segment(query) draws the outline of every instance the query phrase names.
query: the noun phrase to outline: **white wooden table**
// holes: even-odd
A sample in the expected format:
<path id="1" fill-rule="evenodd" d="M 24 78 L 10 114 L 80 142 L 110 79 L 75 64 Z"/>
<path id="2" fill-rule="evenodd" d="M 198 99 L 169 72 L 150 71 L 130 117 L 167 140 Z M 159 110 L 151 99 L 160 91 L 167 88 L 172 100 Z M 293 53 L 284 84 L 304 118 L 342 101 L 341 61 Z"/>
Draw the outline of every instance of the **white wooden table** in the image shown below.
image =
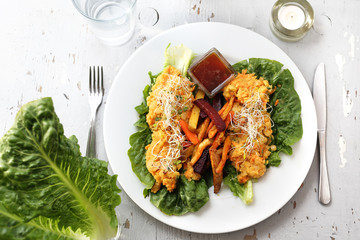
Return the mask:
<path id="1" fill-rule="evenodd" d="M 268 25 L 271 7 L 275 1 L 249 0 L 206 0 L 138 0 L 138 10 L 148 7 L 154 7 L 159 13 L 159 21 L 152 29 L 138 24 L 134 35 L 130 42 L 121 47 L 108 47 L 101 44 L 89 29 L 87 24 L 75 10 L 70 0 L 29 0 L 8 1 L 2 0 L 0 11 L 0 129 L 1 135 L 9 129 L 20 106 L 28 101 L 49 95 L 54 99 L 56 110 L 64 126 L 66 135 L 75 134 L 78 138 L 83 153 L 85 149 L 90 111 L 87 100 L 88 65 L 103 65 L 105 70 L 105 88 L 109 89 L 117 72 L 129 56 L 140 46 L 155 35 L 172 27 L 192 22 L 213 21 L 230 23 L 250 29 L 271 40 L 290 56 L 302 72 L 311 89 L 316 65 L 321 61 L 325 63 L 328 87 L 328 124 L 327 149 L 332 198 L 331 204 L 325 207 L 318 202 L 318 160 L 316 156 L 304 184 L 288 203 L 271 217 L 256 225 L 243 230 L 226 234 L 210 235 L 197 234 L 183 231 L 170 227 L 156 220 L 143 211 L 128 198 L 125 192 L 121 193 L 122 202 L 120 206 L 123 226 L 121 239 L 242 239 L 246 240 L 263 239 L 360 239 L 360 93 L 360 15 L 360 1 L 353 0 L 343 1 L 332 0 L 322 1 L 310 0 L 315 12 L 315 25 L 303 40 L 295 43 L 282 42 L 272 34 Z M 98 151 L 101 159 L 107 159 L 101 134 L 102 120 L 97 125 L 99 134 Z M 100 120 L 103 115 L 103 107 L 99 111 Z"/>

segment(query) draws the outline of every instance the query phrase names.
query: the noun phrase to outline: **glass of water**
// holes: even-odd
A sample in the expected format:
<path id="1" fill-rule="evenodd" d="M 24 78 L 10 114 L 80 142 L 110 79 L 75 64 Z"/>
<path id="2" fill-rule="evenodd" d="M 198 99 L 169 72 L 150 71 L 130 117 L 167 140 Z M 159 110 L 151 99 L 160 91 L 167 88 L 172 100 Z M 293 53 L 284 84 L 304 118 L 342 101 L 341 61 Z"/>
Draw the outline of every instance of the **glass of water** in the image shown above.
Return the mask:
<path id="1" fill-rule="evenodd" d="M 137 0 L 72 0 L 75 7 L 88 21 L 92 30 L 95 34 L 104 44 L 112 46 L 118 46 L 127 42 L 133 35 L 135 27 L 135 9 Z"/>

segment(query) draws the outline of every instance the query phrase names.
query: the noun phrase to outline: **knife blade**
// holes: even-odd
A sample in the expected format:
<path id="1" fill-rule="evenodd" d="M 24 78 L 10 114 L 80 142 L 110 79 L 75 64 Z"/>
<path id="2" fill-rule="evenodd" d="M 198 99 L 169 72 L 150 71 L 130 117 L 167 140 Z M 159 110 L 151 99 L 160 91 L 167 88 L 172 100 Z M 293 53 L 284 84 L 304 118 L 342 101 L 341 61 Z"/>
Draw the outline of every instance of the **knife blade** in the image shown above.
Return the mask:
<path id="1" fill-rule="evenodd" d="M 326 82 L 325 67 L 324 63 L 320 63 L 317 67 L 315 72 L 313 86 L 313 96 L 317 115 L 318 133 L 318 138 L 320 161 L 319 184 L 319 200 L 322 204 L 326 204 L 330 203 L 331 199 L 330 188 L 327 168 L 326 157 L 326 127 L 327 115 L 326 92 Z"/>

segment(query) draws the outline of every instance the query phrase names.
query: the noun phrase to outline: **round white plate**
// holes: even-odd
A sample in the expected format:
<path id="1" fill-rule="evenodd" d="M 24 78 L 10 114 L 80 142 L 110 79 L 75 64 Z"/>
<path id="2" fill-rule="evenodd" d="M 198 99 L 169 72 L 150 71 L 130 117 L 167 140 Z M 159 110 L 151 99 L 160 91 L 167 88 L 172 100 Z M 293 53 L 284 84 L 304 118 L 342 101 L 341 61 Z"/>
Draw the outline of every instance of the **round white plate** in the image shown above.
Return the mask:
<path id="1" fill-rule="evenodd" d="M 134 52 L 118 72 L 109 94 L 106 105 L 104 117 L 104 138 L 107 156 L 114 173 L 118 175 L 118 180 L 124 190 L 137 205 L 149 214 L 164 223 L 183 230 L 201 233 L 223 233 L 242 229 L 255 224 L 267 218 L 280 209 L 296 192 L 304 180 L 312 163 L 316 144 L 316 115 L 313 100 L 305 80 L 300 71 L 289 57 L 279 48 L 271 42 L 258 34 L 238 26 L 221 23 L 194 23 L 180 26 L 169 30 L 155 37 Z M 162 71 L 164 59 L 164 51 L 169 42 L 174 46 L 182 44 L 190 48 L 196 53 L 200 55 L 215 47 L 232 63 L 253 57 L 274 59 L 284 64 L 284 68 L 288 68 L 294 76 L 295 82 L 295 88 L 301 99 L 302 110 L 303 138 L 293 146 L 293 156 L 281 155 L 282 161 L 280 167 L 271 167 L 261 179 L 253 185 L 254 191 L 254 202 L 250 205 L 246 205 L 238 198 L 233 196 L 229 189 L 224 185 L 218 194 L 213 194 L 213 189 L 209 188 L 210 200 L 198 212 L 187 214 L 183 216 L 167 216 L 149 202 L 149 198 L 144 199 L 143 194 L 144 187 L 133 172 L 127 152 L 130 147 L 129 142 L 129 136 L 137 130 L 133 125 L 138 119 L 138 115 L 133 108 L 142 102 L 142 91 L 149 82 L 148 72 L 151 71 L 156 74 Z"/>

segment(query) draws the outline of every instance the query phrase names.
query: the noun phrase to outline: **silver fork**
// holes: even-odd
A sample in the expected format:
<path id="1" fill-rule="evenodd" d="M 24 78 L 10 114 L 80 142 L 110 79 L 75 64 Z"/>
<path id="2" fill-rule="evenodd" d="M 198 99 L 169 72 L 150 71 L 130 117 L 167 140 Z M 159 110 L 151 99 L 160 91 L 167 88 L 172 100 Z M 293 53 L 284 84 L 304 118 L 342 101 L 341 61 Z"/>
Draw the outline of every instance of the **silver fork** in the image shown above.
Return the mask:
<path id="1" fill-rule="evenodd" d="M 96 121 L 96 117 L 97 111 L 102 102 L 103 97 L 104 93 L 103 78 L 103 67 L 97 67 L 97 72 L 95 66 L 89 68 L 89 97 L 88 97 L 91 113 L 91 118 L 90 127 L 88 135 L 86 154 L 87 157 L 96 158 L 96 133 L 95 129 Z"/>

